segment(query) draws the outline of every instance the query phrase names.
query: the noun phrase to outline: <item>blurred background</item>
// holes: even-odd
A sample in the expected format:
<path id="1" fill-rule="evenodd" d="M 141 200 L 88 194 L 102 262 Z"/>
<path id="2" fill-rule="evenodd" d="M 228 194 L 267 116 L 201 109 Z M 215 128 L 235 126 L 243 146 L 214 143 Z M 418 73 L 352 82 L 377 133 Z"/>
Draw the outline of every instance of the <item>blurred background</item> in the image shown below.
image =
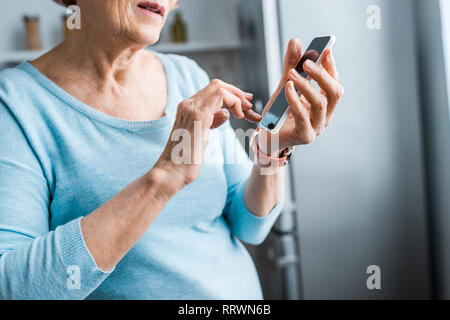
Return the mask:
<path id="1" fill-rule="evenodd" d="M 330 128 L 312 146 L 298 147 L 289 168 L 289 178 L 286 183 L 288 198 L 282 215 L 268 238 L 261 247 L 248 247 L 255 259 L 266 299 L 450 299 L 450 114 L 450 0 L 182 0 L 178 14 L 171 15 L 160 42 L 152 49 L 189 56 L 194 59 L 214 78 L 220 78 L 255 94 L 259 112 L 277 86 L 281 75 L 283 55 L 289 39 L 295 37 L 302 39 L 305 47 L 316 36 L 333 34 L 338 38 L 334 50 L 346 95 Z M 12 67 L 24 60 L 32 60 L 59 43 L 65 36 L 65 9 L 49 1 L 23 0 L 2 0 L 0 4 L 2 39 L 0 43 L 0 68 Z M 379 267 L 381 288 L 370 290 L 367 284 L 372 264 Z M 232 121 L 235 127 L 250 128 L 246 122 Z"/>

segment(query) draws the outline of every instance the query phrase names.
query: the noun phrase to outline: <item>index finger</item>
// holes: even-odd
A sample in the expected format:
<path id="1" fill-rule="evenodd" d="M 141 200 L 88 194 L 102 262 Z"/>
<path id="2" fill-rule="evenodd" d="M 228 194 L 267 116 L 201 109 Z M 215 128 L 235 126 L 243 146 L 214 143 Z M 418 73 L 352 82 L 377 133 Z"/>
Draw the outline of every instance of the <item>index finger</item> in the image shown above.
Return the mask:
<path id="1" fill-rule="evenodd" d="M 249 102 L 253 99 L 253 94 L 245 92 L 242 90 L 234 86 L 223 81 L 218 79 L 215 79 L 210 82 L 210 84 L 200 92 L 205 96 L 209 96 L 212 93 L 217 92 L 217 90 L 221 88 L 225 89 L 236 96 L 241 100 L 243 109 L 246 110 L 250 109 L 254 106 Z"/>

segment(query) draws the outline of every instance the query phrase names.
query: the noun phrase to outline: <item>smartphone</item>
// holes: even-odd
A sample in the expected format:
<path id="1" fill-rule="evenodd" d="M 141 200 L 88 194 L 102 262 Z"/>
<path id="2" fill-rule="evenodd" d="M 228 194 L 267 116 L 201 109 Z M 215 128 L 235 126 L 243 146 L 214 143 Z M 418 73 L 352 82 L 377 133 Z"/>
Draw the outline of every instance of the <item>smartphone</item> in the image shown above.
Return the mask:
<path id="1" fill-rule="evenodd" d="M 270 132 L 275 134 L 279 131 L 290 114 L 289 109 L 289 105 L 286 98 L 285 89 L 285 85 L 264 117 L 260 122 L 258 126 Z M 311 60 L 316 63 L 320 64 L 323 52 L 327 49 L 332 47 L 337 39 L 332 35 L 328 36 L 318 37 L 313 40 L 299 61 L 295 69 L 297 70 L 300 75 L 309 80 L 311 79 L 304 70 L 303 65 L 307 60 Z"/>

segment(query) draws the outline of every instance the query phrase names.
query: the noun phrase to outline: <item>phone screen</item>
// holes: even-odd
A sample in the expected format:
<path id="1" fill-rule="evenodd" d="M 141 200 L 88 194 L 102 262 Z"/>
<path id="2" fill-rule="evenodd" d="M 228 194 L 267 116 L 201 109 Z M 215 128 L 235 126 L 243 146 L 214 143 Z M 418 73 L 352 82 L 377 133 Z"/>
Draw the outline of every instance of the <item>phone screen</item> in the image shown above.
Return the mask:
<path id="1" fill-rule="evenodd" d="M 271 130 L 274 129 L 282 117 L 288 107 L 288 103 L 286 97 L 285 90 L 285 86 L 273 103 L 269 110 L 266 114 L 261 122 L 262 126 Z M 321 37 L 315 38 L 307 49 L 304 55 L 303 55 L 295 69 L 297 70 L 299 74 L 305 78 L 307 78 L 307 74 L 304 70 L 303 66 L 306 60 L 312 60 L 314 63 L 318 61 L 319 58 L 327 46 L 331 39 L 330 35 L 325 37 Z"/>

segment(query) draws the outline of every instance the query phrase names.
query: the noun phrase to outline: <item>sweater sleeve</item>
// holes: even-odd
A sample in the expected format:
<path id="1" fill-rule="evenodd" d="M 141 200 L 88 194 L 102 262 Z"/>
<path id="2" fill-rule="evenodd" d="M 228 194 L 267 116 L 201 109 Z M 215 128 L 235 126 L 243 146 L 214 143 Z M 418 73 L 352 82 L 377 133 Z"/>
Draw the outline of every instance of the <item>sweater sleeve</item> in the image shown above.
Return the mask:
<path id="1" fill-rule="evenodd" d="M 244 200 L 244 190 L 253 168 L 253 164 L 238 139 L 228 120 L 223 126 L 223 131 L 224 137 L 223 141 L 224 155 L 224 170 L 227 181 L 227 199 L 224 211 L 224 215 L 230 226 L 232 233 L 245 242 L 251 244 L 256 245 L 260 244 L 264 241 L 282 210 L 284 202 L 284 193 L 281 200 L 271 211 L 266 217 L 259 217 L 248 210 Z"/>
<path id="2" fill-rule="evenodd" d="M 50 190 L 39 160 L 20 125 L 5 103 L 0 100 L 0 268 L 0 299 L 83 299 L 96 289 L 109 274 L 99 269 L 89 252 L 83 239 L 80 224 L 80 218 L 58 227 L 54 230 L 50 231 Z"/>

